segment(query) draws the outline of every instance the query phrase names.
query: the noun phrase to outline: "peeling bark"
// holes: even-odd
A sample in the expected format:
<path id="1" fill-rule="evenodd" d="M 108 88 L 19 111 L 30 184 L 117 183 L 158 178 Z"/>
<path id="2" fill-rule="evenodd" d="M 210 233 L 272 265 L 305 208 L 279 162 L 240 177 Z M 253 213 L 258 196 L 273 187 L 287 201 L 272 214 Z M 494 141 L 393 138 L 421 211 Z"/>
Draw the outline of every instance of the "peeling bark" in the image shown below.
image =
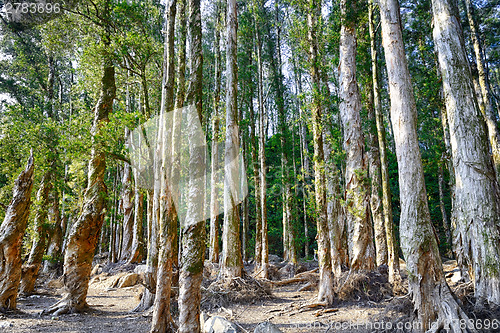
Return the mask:
<path id="1" fill-rule="evenodd" d="M 6 211 L 4 220 L 0 227 L 0 312 L 16 309 L 18 290 L 21 278 L 21 251 L 22 241 L 25 231 L 28 218 L 31 201 L 31 193 L 33 182 L 34 161 L 32 151 L 25 168 L 16 179 L 13 191 L 13 198 Z"/>
<path id="2" fill-rule="evenodd" d="M 339 67 L 340 95 L 340 114 L 343 126 L 344 146 L 346 154 L 346 169 L 345 173 L 346 193 L 345 197 L 346 205 L 346 220 L 348 229 L 350 266 L 351 270 L 373 270 L 375 266 L 375 250 L 373 244 L 373 231 L 369 216 L 369 207 L 367 179 L 368 173 L 364 148 L 364 136 L 362 132 L 360 115 L 361 105 L 361 97 L 358 86 L 356 76 L 356 26 L 352 19 L 347 17 L 347 2 L 343 0 L 341 4 L 342 22 L 340 36 L 340 63 Z"/>
<path id="3" fill-rule="evenodd" d="M 464 332 L 460 327 L 460 319 L 468 319 L 450 291 L 445 279 L 437 243 L 430 218 L 422 164 L 416 128 L 417 111 L 402 37 L 399 2 L 395 0 L 379 0 L 381 16 L 382 36 L 385 53 L 389 83 L 389 90 L 391 102 L 391 119 L 393 128 L 398 166 L 401 201 L 401 215 L 400 222 L 401 244 L 407 266 L 409 290 L 417 317 L 423 331 L 436 332 L 442 328 L 449 329 L 449 332 Z"/>
<path id="4" fill-rule="evenodd" d="M 469 274 L 474 282 L 476 299 L 476 306 L 481 306 L 485 303 L 500 305 L 500 245 L 499 192 L 494 167 L 489 155 L 487 133 L 475 96 L 460 23 L 457 19 L 458 15 L 457 4 L 451 0 L 433 0 L 434 29 L 433 33 L 436 47 L 438 51 L 439 61 L 443 82 L 456 182 L 454 208 L 452 217 L 457 227 L 456 233 L 460 236 L 464 259 L 469 268 Z"/>
<path id="5" fill-rule="evenodd" d="M 29 295 L 34 291 L 36 281 L 42 262 L 45 252 L 48 239 L 48 225 L 47 221 L 49 202 L 49 195 L 52 188 L 52 170 L 50 170 L 43 175 L 39 189 L 37 193 L 37 198 L 36 211 L 34 220 L 35 226 L 35 232 L 29 257 L 25 265 L 23 265 L 22 274 L 19 293 L 22 294 Z"/>
<path id="6" fill-rule="evenodd" d="M 93 142 L 90 159 L 88 166 L 88 185 L 84 195 L 84 202 L 82 210 L 77 220 L 72 226 L 67 245 L 64 261 L 64 295 L 61 300 L 49 308 L 46 312 L 60 314 L 70 312 L 78 312 L 84 310 L 87 306 L 86 299 L 91 268 L 100 230 L 104 220 L 107 190 L 104 180 L 106 164 L 104 152 L 100 151 Z M 116 92 L 115 79 L 115 69 L 108 53 L 104 60 L 100 95 L 94 110 L 94 118 L 91 133 L 94 139 L 103 124 L 108 121 L 108 116 L 112 111 Z M 109 37 L 104 38 L 105 47 L 109 47 Z"/>

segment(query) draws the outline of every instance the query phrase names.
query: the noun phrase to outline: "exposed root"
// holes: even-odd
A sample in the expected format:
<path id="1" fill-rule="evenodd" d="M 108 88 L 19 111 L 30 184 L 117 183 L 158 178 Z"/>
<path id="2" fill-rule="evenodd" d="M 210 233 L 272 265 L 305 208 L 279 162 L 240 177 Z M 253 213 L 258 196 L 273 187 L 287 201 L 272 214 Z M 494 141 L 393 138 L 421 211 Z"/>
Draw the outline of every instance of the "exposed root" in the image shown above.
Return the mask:
<path id="1" fill-rule="evenodd" d="M 89 307 L 87 303 L 78 305 L 80 306 L 75 306 L 68 297 L 65 297 L 59 301 L 51 306 L 50 308 L 43 310 L 40 314 L 40 316 L 52 314 L 56 316 L 66 314 L 77 313 L 82 312 L 88 309 L 89 309 Z"/>
<path id="2" fill-rule="evenodd" d="M 297 274 L 293 277 L 285 280 L 277 281 L 272 281 L 271 283 L 275 286 L 282 286 L 297 283 L 309 282 L 313 284 L 317 284 L 319 280 L 319 277 L 317 273 L 319 269 L 312 269 L 314 270 L 304 272 Z"/>
<path id="3" fill-rule="evenodd" d="M 216 280 L 205 290 L 203 290 L 202 307 L 203 309 L 210 310 L 226 306 L 231 303 L 253 303 L 258 300 L 271 298 L 271 291 L 265 284 L 250 276 L 244 275 L 243 277 L 239 277 L 228 279 Z"/>
<path id="4" fill-rule="evenodd" d="M 337 291 L 339 301 L 345 301 L 343 302 L 364 300 L 368 301 L 379 302 L 385 298 L 393 296 L 392 288 L 388 280 L 387 276 L 375 271 L 368 272 L 361 271 L 359 272 L 349 272 L 348 274 L 344 274 L 339 280 L 339 288 Z"/>

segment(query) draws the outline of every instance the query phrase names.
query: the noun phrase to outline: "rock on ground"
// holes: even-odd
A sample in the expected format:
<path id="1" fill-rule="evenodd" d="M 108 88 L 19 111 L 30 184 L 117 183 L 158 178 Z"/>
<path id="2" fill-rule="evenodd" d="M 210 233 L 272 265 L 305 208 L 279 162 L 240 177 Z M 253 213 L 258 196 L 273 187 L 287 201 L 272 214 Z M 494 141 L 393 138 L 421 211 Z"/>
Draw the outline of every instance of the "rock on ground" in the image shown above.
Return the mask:
<path id="1" fill-rule="evenodd" d="M 230 322 L 223 318 L 221 317 L 215 316 L 210 318 L 204 323 L 203 332 L 206 333 L 237 333 L 238 331 L 237 327 Z"/>
<path id="2" fill-rule="evenodd" d="M 257 325 L 254 331 L 254 333 L 282 333 L 282 331 L 278 329 L 275 325 L 269 322 L 262 322 Z"/>

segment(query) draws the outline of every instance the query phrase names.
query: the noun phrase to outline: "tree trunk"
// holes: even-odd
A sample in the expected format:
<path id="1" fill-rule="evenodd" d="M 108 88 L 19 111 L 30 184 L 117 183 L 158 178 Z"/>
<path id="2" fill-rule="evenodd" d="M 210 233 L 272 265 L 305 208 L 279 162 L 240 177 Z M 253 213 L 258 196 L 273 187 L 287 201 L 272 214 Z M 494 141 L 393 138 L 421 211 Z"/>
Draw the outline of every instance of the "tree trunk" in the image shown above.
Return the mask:
<path id="1" fill-rule="evenodd" d="M 13 191 L 13 199 L 10 203 L 6 211 L 4 220 L 0 227 L 0 312 L 4 312 L 8 310 L 15 310 L 19 286 L 21 278 L 21 248 L 28 218 L 31 201 L 31 193 L 33 182 L 34 161 L 32 151 L 25 168 L 16 179 Z"/>
<path id="2" fill-rule="evenodd" d="M 50 195 L 51 207 L 49 210 L 49 232 L 50 236 L 48 240 L 47 251 L 47 255 L 49 256 L 49 260 L 46 260 L 44 264 L 43 271 L 44 273 L 48 273 L 50 269 L 53 269 L 59 267 L 63 238 L 64 231 L 63 226 L 64 221 L 60 210 L 59 201 L 59 192 L 57 189 L 53 189 L 51 197 Z"/>
<path id="3" fill-rule="evenodd" d="M 123 219 L 123 235 L 121 245 L 122 249 L 120 255 L 121 260 L 127 260 L 131 257 L 132 251 L 133 237 L 134 231 L 134 195 L 132 187 L 132 172 L 130 164 L 126 163 L 125 162 L 123 175 L 122 180 L 122 197 Z M 128 137 L 128 128 L 126 131 L 125 137 Z"/>
<path id="4" fill-rule="evenodd" d="M 196 138 L 196 134 L 189 132 L 188 136 L 189 158 L 189 195 L 187 199 L 187 208 L 186 221 L 182 228 L 182 248 L 181 265 L 179 282 L 180 286 L 179 297 L 179 333 L 199 333 L 201 329 L 200 318 L 201 284 L 203 277 L 203 272 L 205 248 L 205 238 L 206 230 L 204 220 L 203 204 L 205 195 L 202 187 L 205 183 L 203 180 L 205 172 L 205 153 L 195 146 L 200 138 Z M 201 15 L 200 0 L 189 0 L 188 24 L 190 72 L 190 81 L 187 93 L 187 100 L 186 104 L 192 106 L 196 112 L 189 113 L 186 124 L 188 129 L 194 130 L 198 127 L 202 117 L 202 88 L 203 72 Z"/>
<path id="5" fill-rule="evenodd" d="M 365 270 L 373 270 L 375 266 L 375 250 L 373 244 L 373 232 L 369 217 L 369 209 L 366 158 L 364 148 L 364 137 L 362 132 L 360 115 L 361 105 L 361 99 L 356 78 L 356 26 L 352 18 L 347 17 L 347 5 L 345 0 L 341 1 L 342 23 L 340 37 L 340 64 L 339 68 L 340 82 L 340 114 L 343 126 L 344 144 L 346 155 L 346 169 L 345 173 L 346 193 L 345 199 L 346 203 L 346 219 L 348 228 L 350 267 L 352 271 Z"/>
<path id="6" fill-rule="evenodd" d="M 456 182 L 454 208 L 452 217 L 455 221 L 458 233 L 462 241 L 464 259 L 469 268 L 469 273 L 475 285 L 476 305 L 480 306 L 485 303 L 500 305 L 500 245 L 499 192 L 494 169 L 489 156 L 487 134 L 475 96 L 460 23 L 457 19 L 458 11 L 457 4 L 450 0 L 433 0 L 434 28 L 433 34 L 438 54 L 443 82 L 451 142 Z"/>
<path id="7" fill-rule="evenodd" d="M 221 272 L 223 278 L 241 277 L 243 266 L 241 253 L 239 203 L 238 193 L 234 189 L 240 187 L 240 170 L 238 161 L 239 145 L 238 113 L 237 104 L 237 9 L 235 0 L 227 0 L 227 16 L 226 21 L 227 37 L 226 41 L 227 45 L 226 52 L 227 56 L 226 69 L 227 82 L 226 97 L 226 129 L 225 152 L 224 207 L 223 238 L 223 246 Z"/>
<path id="8" fill-rule="evenodd" d="M 216 21 L 214 47 L 215 49 L 215 81 L 214 104 L 214 113 L 212 117 L 212 140 L 211 163 L 211 172 L 210 223 L 210 238 L 209 259 L 211 263 L 219 263 L 219 227 L 220 223 L 219 204 L 219 189 L 217 185 L 220 182 L 219 177 L 219 110 L 221 87 L 221 74 L 222 70 L 221 61 L 220 42 L 221 18 L 221 9 L 222 5 L 220 1 L 217 1 L 216 8 Z"/>
<path id="9" fill-rule="evenodd" d="M 26 295 L 30 294 L 34 291 L 36 281 L 40 267 L 41 267 L 46 248 L 48 235 L 47 224 L 49 201 L 49 195 L 52 188 L 52 170 L 48 170 L 44 175 L 41 181 L 40 187 L 37 193 L 37 201 L 35 217 L 35 233 L 30 254 L 27 263 L 22 268 L 22 274 L 19 293 Z"/>
<path id="10" fill-rule="evenodd" d="M 176 326 L 172 318 L 170 310 L 170 303 L 173 268 L 173 251 L 175 235 L 177 231 L 177 216 L 175 212 L 174 202 L 171 190 L 176 184 L 172 182 L 171 176 L 172 170 L 171 165 L 173 128 L 167 128 L 166 113 L 174 110 L 174 99 L 175 63 L 174 54 L 175 36 L 176 0 L 169 0 L 165 6 L 167 31 L 165 35 L 162 94 L 160 117 L 160 125 L 159 142 L 161 155 L 160 180 L 160 191 L 159 206 L 160 214 L 159 218 L 160 248 L 158 262 L 156 292 L 153 308 L 151 331 L 153 333 L 176 332 Z M 173 114 L 177 115 L 183 111 L 175 110 Z"/>
<path id="11" fill-rule="evenodd" d="M 498 127 L 496 122 L 496 118 L 491 100 L 491 96 L 487 78 L 487 72 L 483 56 L 483 52 L 480 40 L 479 28 L 475 17 L 474 6 L 470 0 L 465 0 L 465 5 L 470 29 L 471 33 L 470 34 L 475 54 L 480 92 L 477 97 L 477 101 L 479 102 L 479 107 L 484 117 L 487 126 L 489 141 L 491 145 L 493 158 L 497 179 L 500 179 L 500 139 Z"/>
<path id="12" fill-rule="evenodd" d="M 141 190 L 137 185 L 137 180 L 134 183 L 134 213 L 133 236 L 130 254 L 130 256 L 127 263 L 129 264 L 142 262 L 144 255 L 143 215 L 144 213 L 144 194 Z M 134 169 L 134 179 L 137 179 L 137 174 Z"/>
<path id="13" fill-rule="evenodd" d="M 395 243 L 393 216 L 387 156 L 387 145 L 385 127 L 382 111 L 379 79 L 378 56 L 376 38 L 373 15 L 374 13 L 374 1 L 369 1 L 369 24 L 371 48 L 373 97 L 373 108 L 375 112 L 375 120 L 376 124 L 379 148 L 382 195 L 382 202 L 384 223 L 387 247 L 387 262 L 389 273 L 389 282 L 398 287 L 401 281 L 399 259 Z"/>
<path id="14" fill-rule="evenodd" d="M 312 119 L 314 151 L 315 196 L 316 208 L 318 255 L 320 274 L 318 301 L 332 304 L 334 300 L 333 281 L 333 275 L 331 263 L 329 232 L 327 222 L 327 207 L 325 186 L 326 184 L 324 167 L 325 163 L 323 145 L 322 114 L 322 110 L 320 94 L 320 77 L 318 65 L 318 41 L 317 37 L 318 29 L 318 18 L 320 15 L 321 1 L 317 0 L 312 0 L 307 15 L 309 54 L 310 69 L 313 88 Z"/>
<path id="15" fill-rule="evenodd" d="M 397 0 L 380 0 L 382 34 L 389 82 L 389 90 L 391 101 L 391 117 L 397 154 L 399 176 L 401 209 L 400 225 L 401 237 L 401 244 L 407 265 L 409 290 L 422 332 L 430 330 L 432 325 L 431 332 L 435 332 L 446 325 L 450 332 L 463 332 L 458 323 L 460 319 L 468 319 L 454 298 L 446 282 L 443 271 L 437 243 L 430 218 L 416 127 L 417 111 L 404 48 L 401 27 L 400 8 Z"/>
<path id="16" fill-rule="evenodd" d="M 84 205 L 79 217 L 72 227 L 65 254 L 64 265 L 64 297 L 47 311 L 59 314 L 70 312 L 81 311 L 87 307 L 86 299 L 91 268 L 99 233 L 104 220 L 107 193 L 107 189 L 104 180 L 106 166 L 105 153 L 97 148 L 94 141 L 92 147 L 88 170 L 88 185 L 84 197 Z M 101 90 L 98 102 L 94 110 L 94 119 L 91 134 L 95 141 L 101 126 L 108 121 L 108 116 L 112 111 L 116 92 L 115 79 L 115 70 L 110 55 L 106 52 L 103 67 L 103 76 L 101 80 Z M 105 48 L 109 47 L 109 36 L 104 37 Z"/>

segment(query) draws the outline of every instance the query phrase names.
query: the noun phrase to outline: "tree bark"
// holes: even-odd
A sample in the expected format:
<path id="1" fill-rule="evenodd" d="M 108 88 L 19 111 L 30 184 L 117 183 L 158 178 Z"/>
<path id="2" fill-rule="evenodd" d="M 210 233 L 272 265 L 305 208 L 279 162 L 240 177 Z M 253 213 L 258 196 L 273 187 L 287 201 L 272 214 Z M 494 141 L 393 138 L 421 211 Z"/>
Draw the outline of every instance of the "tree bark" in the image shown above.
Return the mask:
<path id="1" fill-rule="evenodd" d="M 179 307 L 179 333 L 199 333 L 201 329 L 200 318 L 201 284 L 203 277 L 203 272 L 205 248 L 205 239 L 206 229 L 204 221 L 203 203 L 205 195 L 200 185 L 206 183 L 202 180 L 205 173 L 205 154 L 195 146 L 197 140 L 195 133 L 188 133 L 189 159 L 189 193 L 187 205 L 187 212 L 185 224 L 182 229 L 182 250 L 180 276 Z M 189 48 L 190 81 L 187 93 L 186 105 L 192 105 L 198 114 L 189 113 L 186 128 L 195 130 L 202 117 L 202 86 L 203 72 L 201 14 L 200 0 L 189 0 L 188 24 Z"/>
<path id="2" fill-rule="evenodd" d="M 214 46 L 215 50 L 215 81 L 214 104 L 214 113 L 212 117 L 212 140 L 211 163 L 211 172 L 210 223 L 210 238 L 209 259 L 211 263 L 219 263 L 219 227 L 220 223 L 219 204 L 219 189 L 217 185 L 220 181 L 218 176 L 219 162 L 219 110 L 221 87 L 221 74 L 222 70 L 221 61 L 220 42 L 221 18 L 221 9 L 222 5 L 220 1 L 217 1 L 216 8 L 216 21 Z"/>
<path id="3" fill-rule="evenodd" d="M 173 268 L 173 251 L 175 235 L 177 231 L 177 220 L 172 193 L 172 187 L 177 186 L 171 180 L 172 169 L 171 158 L 173 151 L 173 126 L 167 129 L 166 114 L 174 109 L 174 99 L 175 63 L 174 59 L 175 33 L 175 24 L 177 4 L 175 0 L 169 0 L 165 6 L 167 30 L 165 34 L 162 91 L 160 118 L 159 146 L 161 155 L 159 203 L 159 220 L 160 246 L 156 282 L 156 289 L 151 328 L 150 333 L 156 333 L 175 332 L 177 328 L 171 315 L 170 308 L 170 303 Z M 174 110 L 175 115 L 182 111 Z"/>
<path id="4" fill-rule="evenodd" d="M 60 210 L 59 199 L 59 191 L 55 188 L 49 198 L 51 205 L 49 209 L 49 236 L 47 248 L 47 254 L 50 259 L 45 261 L 43 269 L 43 272 L 46 273 L 51 269 L 58 267 L 60 261 L 62 245 L 63 241 L 64 229 L 63 223 L 64 223 L 63 217 Z"/>
<path id="5" fill-rule="evenodd" d="M 331 263 L 329 232 L 327 222 L 327 212 L 326 193 L 325 188 L 326 184 L 324 167 L 325 163 L 323 145 L 323 135 L 322 112 L 320 93 L 320 77 L 318 65 L 318 41 L 317 37 L 318 29 L 318 18 L 320 15 L 321 1 L 317 0 L 312 0 L 308 9 L 307 16 L 308 33 L 310 69 L 313 87 L 312 119 L 314 151 L 315 197 L 317 217 L 317 229 L 318 257 L 320 272 L 320 276 L 318 296 L 318 301 L 332 304 L 334 300 L 333 281 L 333 275 Z"/>
<path id="6" fill-rule="evenodd" d="M 373 270 L 375 266 L 375 250 L 373 244 L 373 232 L 369 217 L 369 207 L 367 179 L 368 173 L 364 148 L 364 137 L 362 132 L 360 115 L 361 105 L 361 98 L 356 77 L 356 26 L 352 18 L 347 18 L 347 2 L 343 0 L 341 6 L 342 21 L 340 36 L 340 64 L 339 68 L 340 82 L 340 114 L 343 126 L 344 144 L 346 155 L 346 169 L 345 173 L 346 193 L 345 197 L 346 205 L 346 219 L 348 228 L 350 267 L 352 271 L 365 270 Z"/>
<path id="7" fill-rule="evenodd" d="M 477 97 L 477 101 L 479 102 L 479 107 L 484 117 L 487 126 L 489 141 L 492 149 L 492 153 L 497 179 L 500 179 L 500 138 L 498 126 L 494 112 L 493 105 L 491 101 L 491 95 L 487 77 L 487 72 L 483 55 L 482 45 L 481 47 L 479 28 L 475 16 L 474 6 L 470 0 L 465 0 L 465 4 L 470 30 L 470 34 L 475 54 L 480 92 Z"/>
<path id="8" fill-rule="evenodd" d="M 144 212 L 144 194 L 141 190 L 137 185 L 137 181 L 134 182 L 134 213 L 133 236 L 130 255 L 127 264 L 143 262 L 144 254 L 143 216 Z M 137 179 L 137 174 L 134 169 L 134 179 Z"/>
<path id="9" fill-rule="evenodd" d="M 376 36 L 373 17 L 375 4 L 373 0 L 369 2 L 369 24 L 372 67 L 373 108 L 375 112 L 375 120 L 377 132 L 380 160 L 380 167 L 383 216 L 387 247 L 387 262 L 389 274 L 389 282 L 398 287 L 401 281 L 399 259 L 395 243 L 393 216 L 391 194 L 390 188 L 387 155 L 387 145 L 385 127 L 382 111 L 379 79 L 378 52 Z"/>
<path id="10" fill-rule="evenodd" d="M 456 2 L 449 0 L 433 0 L 434 29 L 433 33 L 438 55 L 443 82 L 451 142 L 456 182 L 454 208 L 452 217 L 455 221 L 462 243 L 464 259 L 469 268 L 469 274 L 474 282 L 476 299 L 476 306 L 481 306 L 485 303 L 500 305 L 500 243 L 499 194 L 494 167 L 489 156 L 487 134 L 475 96 L 461 28 L 458 18 L 458 8 Z"/>
<path id="11" fill-rule="evenodd" d="M 99 233 L 104 220 L 107 193 L 107 189 L 104 180 L 106 166 L 105 153 L 97 148 L 93 141 L 88 170 L 88 185 L 84 197 L 84 204 L 79 217 L 72 227 L 65 254 L 64 265 L 64 287 L 65 295 L 60 301 L 49 308 L 47 312 L 53 312 L 57 314 L 81 311 L 87 307 L 86 299 L 91 268 Z M 108 121 L 108 116 L 112 111 L 116 92 L 115 79 L 115 70 L 110 55 L 106 52 L 104 56 L 103 73 L 101 81 L 101 92 L 96 106 L 94 110 L 94 119 L 91 133 L 94 141 L 102 125 Z M 109 36 L 105 36 L 104 47 L 108 48 L 110 43 Z"/>
<path id="12" fill-rule="evenodd" d="M 22 268 L 22 274 L 19 293 L 26 295 L 33 293 L 37 277 L 41 266 L 45 252 L 48 239 L 48 225 L 47 221 L 49 204 L 49 195 L 52 188 L 52 170 L 49 170 L 43 175 L 39 189 L 37 193 L 37 200 L 36 211 L 34 220 L 35 226 L 35 232 L 29 257 L 26 263 Z"/>
<path id="13" fill-rule="evenodd" d="M 234 189 L 240 186 L 240 173 L 238 160 L 239 146 L 238 112 L 237 105 L 237 15 L 236 0 L 227 0 L 227 7 L 226 30 L 227 28 L 226 51 L 227 56 L 226 69 L 227 84 L 226 95 L 226 129 L 225 152 L 224 208 L 223 237 L 223 246 L 221 272 L 223 278 L 241 277 L 243 267 L 241 251 L 240 230 L 240 221 L 238 201 L 239 201 L 238 194 Z"/>
<path id="14" fill-rule="evenodd" d="M 6 211 L 4 220 L 0 227 L 0 312 L 16 309 L 18 290 L 21 278 L 21 248 L 28 218 L 31 201 L 31 193 L 33 182 L 34 161 L 32 151 L 25 168 L 16 179 L 13 191 L 13 198 Z"/>
<path id="15" fill-rule="evenodd" d="M 126 163 L 124 165 L 124 170 L 122 180 L 122 191 L 123 227 L 122 249 L 120 255 L 120 260 L 127 260 L 131 257 L 132 251 L 133 238 L 134 230 L 134 195 L 132 187 L 132 172 L 130 164 Z M 125 137 L 129 136 L 128 135 L 128 128 L 126 131 Z"/>
<path id="16" fill-rule="evenodd" d="M 416 128 L 417 111 L 404 48 L 401 27 L 400 8 L 397 0 L 379 0 L 381 16 L 382 36 L 385 53 L 389 83 L 389 90 L 391 101 L 391 117 L 397 154 L 401 202 L 401 216 L 400 220 L 401 244 L 407 266 L 409 290 L 422 332 L 426 331 L 435 332 L 442 328 L 447 328 L 451 332 L 463 332 L 459 325 L 460 319 L 468 319 L 466 315 L 456 301 L 446 282 L 443 271 L 437 243 L 430 218 L 421 159 Z"/>

